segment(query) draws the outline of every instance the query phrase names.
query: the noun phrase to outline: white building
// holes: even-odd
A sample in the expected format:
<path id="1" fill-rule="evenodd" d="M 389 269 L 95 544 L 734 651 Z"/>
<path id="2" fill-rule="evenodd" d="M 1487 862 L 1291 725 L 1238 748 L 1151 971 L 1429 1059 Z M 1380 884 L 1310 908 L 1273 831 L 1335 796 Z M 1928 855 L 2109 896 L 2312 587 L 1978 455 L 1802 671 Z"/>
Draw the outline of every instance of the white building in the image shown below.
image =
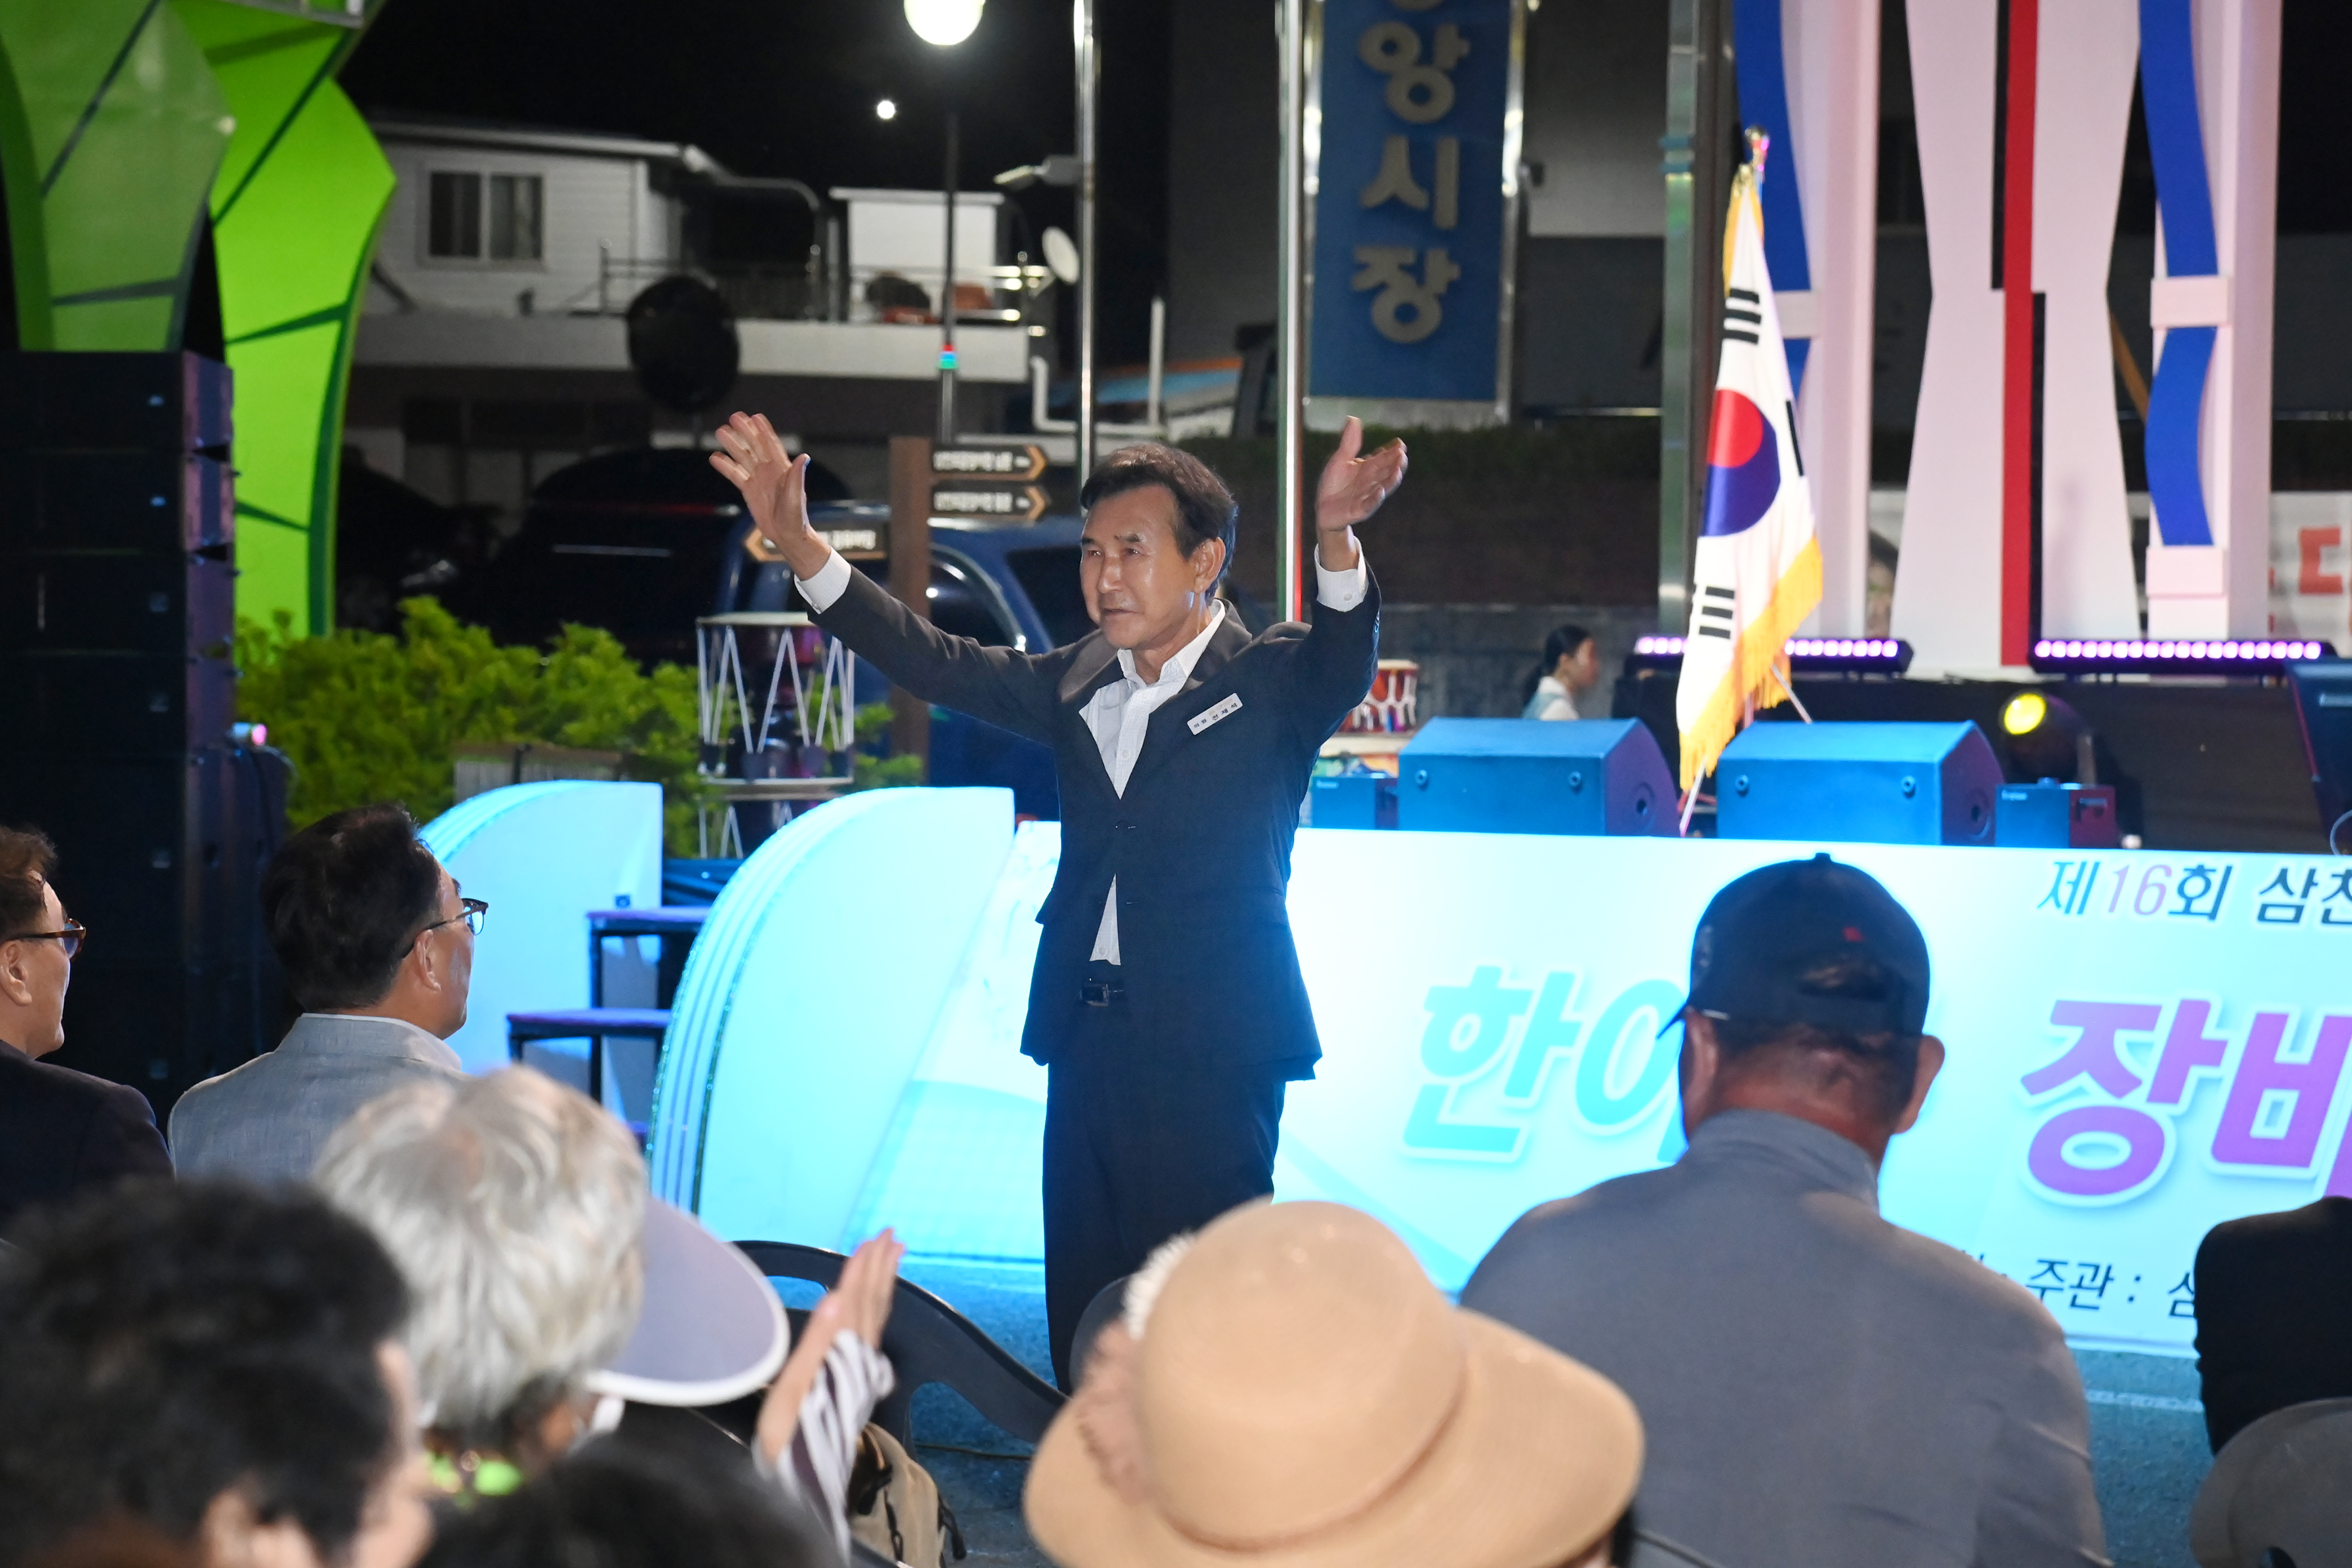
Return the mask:
<path id="1" fill-rule="evenodd" d="M 936 192 L 838 191 L 828 200 L 797 181 L 737 176 L 695 146 L 617 137 L 389 118 L 372 122 L 399 182 L 379 243 L 354 353 L 347 436 L 370 465 L 446 503 L 491 504 L 512 517 L 541 478 L 592 450 L 683 438 L 725 408 L 688 416 L 653 408 L 630 371 L 625 313 L 640 290 L 661 278 L 689 273 L 716 287 L 736 316 L 741 366 L 728 405 L 766 414 L 863 490 L 879 486 L 887 436 L 929 429 L 936 407 L 939 330 L 933 310 L 944 260 L 943 201 Z M 995 192 L 958 195 L 959 407 L 964 429 L 997 429 L 1007 396 L 1018 396 L 1050 313 L 1038 310 L 1049 274 L 1031 265 Z"/>
<path id="2" fill-rule="evenodd" d="M 416 311 L 503 315 L 604 313 L 626 305 L 633 281 L 685 268 L 685 205 L 677 193 L 682 179 L 710 162 L 690 146 L 604 137 L 493 129 L 457 129 L 390 121 L 373 127 L 396 175 L 398 189 L 380 238 L 368 307 L 371 315 Z"/>

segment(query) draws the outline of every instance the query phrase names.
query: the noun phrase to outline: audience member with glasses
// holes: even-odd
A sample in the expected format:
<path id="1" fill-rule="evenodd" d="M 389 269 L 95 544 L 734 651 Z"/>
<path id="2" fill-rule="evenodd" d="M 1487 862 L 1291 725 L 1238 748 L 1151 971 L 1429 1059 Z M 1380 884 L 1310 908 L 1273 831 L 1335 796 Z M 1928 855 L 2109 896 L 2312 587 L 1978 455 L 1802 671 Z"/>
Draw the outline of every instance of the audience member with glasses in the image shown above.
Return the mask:
<path id="1" fill-rule="evenodd" d="M 63 1009 L 74 958 L 87 933 L 68 918 L 50 879 L 57 858 L 49 841 L 38 832 L 0 828 L 0 1237 L 10 1231 L 23 1208 L 136 1174 L 168 1174 L 172 1167 L 149 1103 L 137 1090 L 41 1060 L 65 1045 Z"/>
<path id="2" fill-rule="evenodd" d="M 262 1182 L 307 1180 L 326 1141 L 362 1105 L 404 1084 L 459 1078 L 460 1059 L 446 1042 L 466 1021 L 474 942 L 488 909 L 483 900 L 468 899 L 419 837 L 406 809 L 388 802 L 334 814 L 289 838 L 267 868 L 260 890 L 264 927 L 301 1015 L 274 1050 L 187 1091 L 171 1117 L 173 1159 L 181 1175 L 235 1176 Z"/>

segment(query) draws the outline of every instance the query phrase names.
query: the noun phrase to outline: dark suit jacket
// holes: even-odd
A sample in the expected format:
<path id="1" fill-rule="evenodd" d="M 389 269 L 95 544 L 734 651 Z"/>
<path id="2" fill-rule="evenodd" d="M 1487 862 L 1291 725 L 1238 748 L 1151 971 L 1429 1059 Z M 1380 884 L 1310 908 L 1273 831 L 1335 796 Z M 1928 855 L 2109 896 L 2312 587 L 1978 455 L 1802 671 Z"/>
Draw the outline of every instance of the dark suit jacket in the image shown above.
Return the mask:
<path id="1" fill-rule="evenodd" d="M 2352 1397 L 2352 1198 L 2329 1196 L 2294 1210 L 2247 1216 L 2214 1226 L 2200 1246 L 2195 1263 L 2196 1339 L 2209 1437 L 2216 1453 L 2241 1428 L 2269 1413 L 2313 1399 Z"/>
<path id="2" fill-rule="evenodd" d="M 1285 622 L 1253 638 L 1230 613 L 1204 648 L 1182 690 L 1153 713 L 1123 798 L 1114 789 L 1081 710 L 1097 689 L 1123 677 L 1114 649 L 1099 633 L 1037 656 L 943 635 L 859 574 L 819 622 L 908 691 L 1049 745 L 1055 758 L 1063 816 L 1060 868 L 1045 907 L 1023 1051 L 1050 1063 L 1083 1006 L 1078 994 L 1112 881 L 1117 879 L 1122 978 L 1131 1015 L 1155 1056 L 1211 1065 L 1276 1065 L 1304 1078 L 1320 1053 L 1286 916 L 1286 889 L 1298 813 L 1319 746 L 1368 692 L 1377 664 L 1378 588 L 1347 613 L 1318 605 L 1312 627 Z M 1196 732 L 1187 723 L 1232 697 L 1241 705 Z"/>
<path id="3" fill-rule="evenodd" d="M 0 1235 L 11 1229 L 24 1208 L 132 1175 L 171 1176 L 172 1163 L 146 1098 L 132 1089 L 37 1060 L 0 1041 Z"/>

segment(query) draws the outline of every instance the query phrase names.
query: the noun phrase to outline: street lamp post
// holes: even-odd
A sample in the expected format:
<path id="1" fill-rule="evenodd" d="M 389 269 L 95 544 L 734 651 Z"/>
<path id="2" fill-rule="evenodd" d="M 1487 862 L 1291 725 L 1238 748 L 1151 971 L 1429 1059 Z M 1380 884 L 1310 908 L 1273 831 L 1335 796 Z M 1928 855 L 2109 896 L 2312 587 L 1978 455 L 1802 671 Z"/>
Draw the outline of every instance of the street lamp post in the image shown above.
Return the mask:
<path id="1" fill-rule="evenodd" d="M 957 354 L 955 340 L 957 308 L 954 271 L 956 263 L 956 205 L 959 157 L 959 111 L 951 103 L 946 112 L 946 149 L 943 184 L 945 221 L 945 254 L 940 300 L 941 345 L 939 364 L 939 400 L 937 442 L 941 448 L 955 443 L 957 420 L 956 403 Z"/>
<path id="2" fill-rule="evenodd" d="M 1303 413 L 1306 346 L 1304 144 L 1307 69 L 1306 0 L 1281 0 L 1276 13 L 1281 54 L 1278 229 L 1278 284 L 1276 342 L 1277 409 L 1276 615 L 1290 621 L 1305 618 L 1305 595 L 1300 560 L 1307 498 Z"/>
<path id="3" fill-rule="evenodd" d="M 955 323 L 956 200 L 959 171 L 959 114 L 951 100 L 946 112 L 946 142 L 943 195 L 945 226 L 943 274 L 940 296 L 940 317 L 942 331 L 939 365 L 940 396 L 936 441 L 942 447 L 953 445 L 956 433 L 955 393 L 957 361 L 954 332 Z M 904 11 L 910 26 L 925 42 L 942 48 L 956 47 L 971 37 L 981 18 L 985 0 L 904 0 Z"/>
<path id="4" fill-rule="evenodd" d="M 1096 449 L 1097 226 L 1097 97 L 1100 77 L 1093 0 L 1074 0 L 1077 111 L 1077 215 L 1079 261 L 1078 299 L 1078 384 L 1074 458 L 1077 483 L 1082 489 L 1091 473 Z"/>

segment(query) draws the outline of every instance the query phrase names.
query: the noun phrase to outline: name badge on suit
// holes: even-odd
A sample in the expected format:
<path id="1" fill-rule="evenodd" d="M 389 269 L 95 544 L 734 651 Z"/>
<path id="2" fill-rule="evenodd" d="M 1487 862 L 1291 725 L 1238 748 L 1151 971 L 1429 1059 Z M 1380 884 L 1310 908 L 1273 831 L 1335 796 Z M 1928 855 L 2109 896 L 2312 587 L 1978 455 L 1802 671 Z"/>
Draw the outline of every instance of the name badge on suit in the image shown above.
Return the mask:
<path id="1" fill-rule="evenodd" d="M 1187 727 L 1196 736 L 1240 710 L 1244 704 L 1238 693 L 1234 693 L 1188 721 Z"/>

